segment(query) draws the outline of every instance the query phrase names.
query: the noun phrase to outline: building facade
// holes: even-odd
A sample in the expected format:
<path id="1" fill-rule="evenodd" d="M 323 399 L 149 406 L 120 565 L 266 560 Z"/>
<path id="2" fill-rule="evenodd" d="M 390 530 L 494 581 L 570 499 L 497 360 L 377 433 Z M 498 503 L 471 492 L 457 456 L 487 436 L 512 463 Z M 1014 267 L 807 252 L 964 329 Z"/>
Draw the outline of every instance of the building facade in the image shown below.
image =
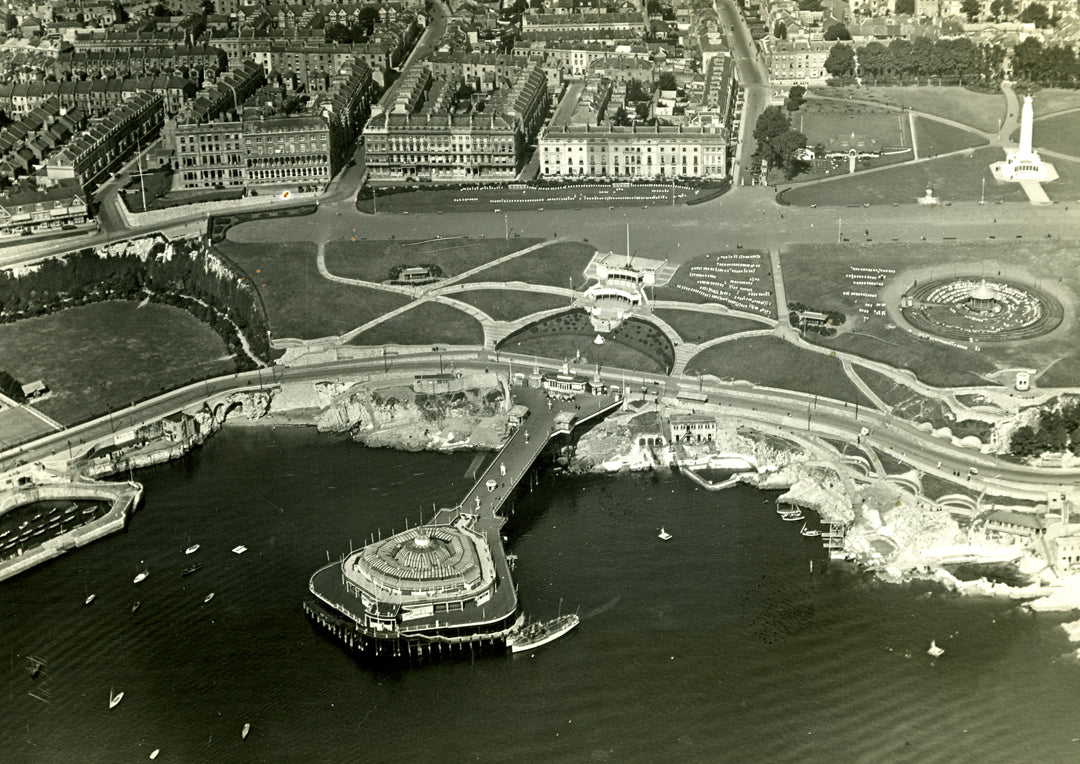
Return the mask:
<path id="1" fill-rule="evenodd" d="M 727 172 L 727 131 L 718 127 L 694 126 L 599 126 L 550 126 L 539 139 L 540 174 L 547 177 L 599 177 L 641 179 L 688 177 L 699 178 L 723 178 Z"/>

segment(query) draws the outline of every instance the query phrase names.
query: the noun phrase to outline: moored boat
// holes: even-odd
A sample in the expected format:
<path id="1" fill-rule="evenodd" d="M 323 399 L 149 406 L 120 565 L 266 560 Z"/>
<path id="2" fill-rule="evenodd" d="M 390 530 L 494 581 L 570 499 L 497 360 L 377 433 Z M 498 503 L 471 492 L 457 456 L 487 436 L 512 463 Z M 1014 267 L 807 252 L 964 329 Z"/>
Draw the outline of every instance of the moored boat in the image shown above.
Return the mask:
<path id="1" fill-rule="evenodd" d="M 821 531 L 814 529 L 807 529 L 805 522 L 800 531 L 801 535 L 808 537 L 816 537 L 821 535 Z"/>
<path id="2" fill-rule="evenodd" d="M 238 545 L 231 550 L 234 554 L 242 554 L 247 551 L 247 547 L 243 545 Z"/>
<path id="3" fill-rule="evenodd" d="M 192 574 L 197 571 L 203 567 L 203 565 L 199 563 L 195 563 L 191 565 L 184 568 L 181 572 L 181 576 L 187 576 Z"/>
<path id="4" fill-rule="evenodd" d="M 657 537 L 664 541 L 672 539 L 672 534 L 668 533 L 662 526 Z"/>
<path id="5" fill-rule="evenodd" d="M 204 605 L 205 604 L 209 602 L 214 598 L 215 594 L 214 592 L 209 592 L 206 596 L 203 601 Z"/>
<path id="6" fill-rule="evenodd" d="M 137 601 L 132 605 L 131 609 L 131 613 L 134 614 L 141 606 L 141 601 Z"/>
<path id="7" fill-rule="evenodd" d="M 941 656 L 945 651 L 944 649 L 936 645 L 935 640 L 932 640 L 929 648 L 927 652 L 930 655 L 935 658 Z"/>
<path id="8" fill-rule="evenodd" d="M 788 513 L 781 514 L 781 518 L 785 521 L 790 522 L 803 520 L 804 516 L 801 511 L 796 511 Z"/>
<path id="9" fill-rule="evenodd" d="M 85 601 L 85 605 L 89 605 L 95 600 L 96 596 L 96 594 L 91 593 L 86 597 Z"/>
<path id="10" fill-rule="evenodd" d="M 242 739 L 246 739 L 250 731 L 251 727 L 250 723 L 245 723 L 243 726 L 241 735 Z"/>
<path id="11" fill-rule="evenodd" d="M 113 693 L 112 689 L 110 689 L 109 709 L 113 709 L 120 703 L 124 696 L 124 692 L 122 691 L 118 693 Z"/>
<path id="12" fill-rule="evenodd" d="M 570 613 L 545 622 L 539 622 L 527 625 L 507 638 L 507 645 L 514 652 L 519 652 L 536 648 L 552 641 L 563 635 L 578 625 L 580 621 L 579 616 L 575 613 Z"/>
<path id="13" fill-rule="evenodd" d="M 133 582 L 135 584 L 139 583 L 147 578 L 149 574 L 147 569 L 145 569 L 139 573 L 134 577 Z"/>
<path id="14" fill-rule="evenodd" d="M 184 554 L 188 555 L 192 554 L 196 552 L 200 549 L 200 544 L 196 543 L 187 547 Z"/>

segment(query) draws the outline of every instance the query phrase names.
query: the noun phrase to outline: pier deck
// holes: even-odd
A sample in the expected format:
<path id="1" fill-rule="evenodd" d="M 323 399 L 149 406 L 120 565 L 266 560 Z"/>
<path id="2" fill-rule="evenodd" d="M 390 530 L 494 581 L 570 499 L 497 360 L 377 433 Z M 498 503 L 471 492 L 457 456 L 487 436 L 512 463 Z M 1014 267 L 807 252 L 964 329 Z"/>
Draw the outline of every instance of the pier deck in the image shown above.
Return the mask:
<path id="1" fill-rule="evenodd" d="M 442 612 L 402 624 L 398 636 L 421 635 L 434 629 L 474 628 L 485 627 L 497 629 L 513 617 L 517 609 L 517 598 L 503 544 L 501 530 L 507 519 L 504 507 L 552 439 L 561 435 L 569 435 L 574 428 L 602 416 L 620 406 L 622 401 L 609 396 L 581 396 L 566 401 L 548 400 L 540 389 L 514 389 L 514 401 L 528 406 L 530 414 L 516 429 L 458 506 L 439 510 L 428 525 L 461 524 L 484 537 L 496 573 L 498 584 L 490 600 L 480 608 L 448 613 Z M 345 584 L 339 562 L 318 570 L 311 580 L 311 592 L 360 624 L 364 623 L 362 602 Z M 488 488 L 488 481 L 494 481 L 494 488 Z"/>

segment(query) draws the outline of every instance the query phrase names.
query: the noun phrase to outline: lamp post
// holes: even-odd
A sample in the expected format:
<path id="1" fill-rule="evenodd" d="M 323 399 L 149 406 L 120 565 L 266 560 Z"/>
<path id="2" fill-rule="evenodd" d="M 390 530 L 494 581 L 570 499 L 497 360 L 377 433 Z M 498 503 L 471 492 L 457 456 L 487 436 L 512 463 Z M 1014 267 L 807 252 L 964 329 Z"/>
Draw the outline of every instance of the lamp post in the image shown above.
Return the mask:
<path id="1" fill-rule="evenodd" d="M 504 212 L 504 238 L 507 239 L 509 238 L 508 215 Z"/>

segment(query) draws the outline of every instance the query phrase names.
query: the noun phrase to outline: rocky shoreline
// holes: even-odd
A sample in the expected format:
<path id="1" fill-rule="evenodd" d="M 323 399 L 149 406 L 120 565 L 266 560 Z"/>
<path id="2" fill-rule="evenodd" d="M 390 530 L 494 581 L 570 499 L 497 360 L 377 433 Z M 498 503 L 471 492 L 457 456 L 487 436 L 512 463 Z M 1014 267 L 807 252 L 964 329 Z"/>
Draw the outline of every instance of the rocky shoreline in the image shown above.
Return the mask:
<path id="1" fill-rule="evenodd" d="M 579 437 L 568 467 L 573 472 L 602 472 L 666 468 L 672 460 L 707 463 L 711 456 L 740 457 L 755 468 L 735 472 L 730 479 L 763 489 L 783 491 L 778 500 L 816 513 L 821 523 L 842 524 L 846 529 L 843 550 L 837 554 L 889 583 L 928 579 L 962 595 L 1005 597 L 1026 601 L 1033 610 L 1080 610 L 1080 577 L 1059 577 L 1032 548 L 1005 546 L 964 526 L 935 502 L 912 492 L 904 481 L 877 476 L 825 440 L 731 417 L 722 407 L 697 403 L 691 410 L 672 398 L 660 402 L 633 404 L 613 414 Z M 497 450 L 509 432 L 509 389 L 498 375 L 486 373 L 454 377 L 447 390 L 419 390 L 413 377 L 389 378 L 384 375 L 310 383 L 285 383 L 276 390 L 264 412 L 244 421 L 244 425 L 316 426 L 320 432 L 345 433 L 366 446 L 414 451 Z M 1017 570 L 1034 582 L 1028 587 L 1013 587 L 985 580 L 961 581 L 947 571 L 940 555 L 942 550 L 995 554 L 1015 551 Z M 713 415 L 717 423 L 714 439 L 704 444 L 655 447 L 664 434 L 660 411 L 666 416 L 681 412 Z M 1072 632 L 1080 642 L 1079 621 Z"/>

